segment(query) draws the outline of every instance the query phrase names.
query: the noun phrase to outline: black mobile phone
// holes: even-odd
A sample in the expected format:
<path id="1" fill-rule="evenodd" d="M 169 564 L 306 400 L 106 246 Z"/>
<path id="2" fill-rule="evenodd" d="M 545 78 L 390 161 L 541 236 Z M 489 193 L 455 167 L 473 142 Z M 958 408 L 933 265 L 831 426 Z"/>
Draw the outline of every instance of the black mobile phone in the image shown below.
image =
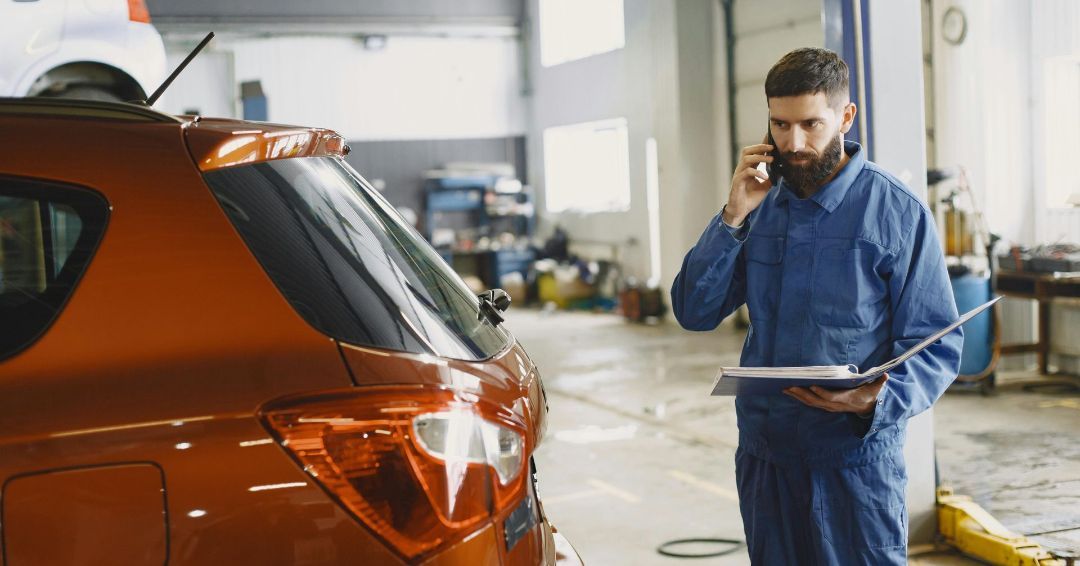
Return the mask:
<path id="1" fill-rule="evenodd" d="M 766 163 L 766 171 L 770 180 L 774 186 L 778 185 L 781 179 L 784 175 L 786 171 L 785 163 L 781 161 L 779 156 L 780 152 L 778 147 L 771 134 L 771 119 L 767 126 L 767 130 L 766 143 L 773 146 L 773 150 L 767 152 L 765 154 L 774 158 L 773 163 Z"/>

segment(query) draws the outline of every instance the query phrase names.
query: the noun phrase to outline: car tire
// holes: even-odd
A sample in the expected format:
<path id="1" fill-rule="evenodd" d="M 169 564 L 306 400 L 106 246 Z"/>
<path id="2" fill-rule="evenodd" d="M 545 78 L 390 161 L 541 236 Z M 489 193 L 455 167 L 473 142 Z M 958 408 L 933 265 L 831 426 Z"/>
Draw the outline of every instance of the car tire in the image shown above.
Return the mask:
<path id="1" fill-rule="evenodd" d="M 66 89 L 52 96 L 58 98 L 91 100 L 111 102 L 122 102 L 122 99 L 113 93 L 100 87 L 84 85 L 78 85 Z"/>

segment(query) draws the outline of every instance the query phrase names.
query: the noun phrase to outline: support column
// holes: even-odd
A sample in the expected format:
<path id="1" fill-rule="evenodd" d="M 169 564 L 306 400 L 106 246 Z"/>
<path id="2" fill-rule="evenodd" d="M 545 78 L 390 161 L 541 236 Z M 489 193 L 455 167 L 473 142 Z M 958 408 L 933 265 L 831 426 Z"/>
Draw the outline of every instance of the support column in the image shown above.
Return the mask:
<path id="1" fill-rule="evenodd" d="M 874 146 L 873 160 L 904 182 L 922 199 L 926 200 L 926 152 L 921 17 L 920 0 L 862 0 L 868 8 L 867 43 L 869 47 L 869 82 L 872 86 L 870 101 L 872 111 L 869 116 Z M 937 530 L 933 408 L 909 421 L 905 456 L 908 472 L 909 541 L 916 544 L 933 542 Z"/>
<path id="2" fill-rule="evenodd" d="M 824 0 L 827 47 L 842 54 L 853 70 L 852 97 L 866 121 L 859 135 L 869 139 L 869 158 L 896 176 L 922 198 L 926 199 L 926 159 L 921 14 L 920 0 Z M 905 453 L 908 475 L 909 543 L 914 544 L 931 543 L 937 530 L 933 413 L 931 409 L 909 420 Z"/>

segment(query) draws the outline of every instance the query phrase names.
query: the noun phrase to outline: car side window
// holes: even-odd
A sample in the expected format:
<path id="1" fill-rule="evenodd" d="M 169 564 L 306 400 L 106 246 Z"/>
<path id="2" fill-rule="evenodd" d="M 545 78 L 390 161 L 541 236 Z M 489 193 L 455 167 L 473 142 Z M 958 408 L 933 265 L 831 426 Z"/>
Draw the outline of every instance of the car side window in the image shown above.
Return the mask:
<path id="1" fill-rule="evenodd" d="M 0 321 L 0 360 L 12 356 L 36 341 L 53 322 L 68 300 L 90 261 L 104 231 L 108 215 L 108 205 L 104 198 L 89 190 L 46 182 L 0 177 Z"/>

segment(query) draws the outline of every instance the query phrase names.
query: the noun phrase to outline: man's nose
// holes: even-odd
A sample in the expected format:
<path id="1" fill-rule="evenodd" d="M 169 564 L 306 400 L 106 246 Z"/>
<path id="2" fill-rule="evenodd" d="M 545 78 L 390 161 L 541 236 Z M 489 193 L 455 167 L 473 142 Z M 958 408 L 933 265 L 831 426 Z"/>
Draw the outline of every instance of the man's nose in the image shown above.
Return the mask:
<path id="1" fill-rule="evenodd" d="M 801 130 L 801 128 L 795 127 L 792 130 L 791 144 L 792 142 L 791 152 L 800 152 L 806 149 L 806 142 L 807 138 L 806 133 Z"/>

